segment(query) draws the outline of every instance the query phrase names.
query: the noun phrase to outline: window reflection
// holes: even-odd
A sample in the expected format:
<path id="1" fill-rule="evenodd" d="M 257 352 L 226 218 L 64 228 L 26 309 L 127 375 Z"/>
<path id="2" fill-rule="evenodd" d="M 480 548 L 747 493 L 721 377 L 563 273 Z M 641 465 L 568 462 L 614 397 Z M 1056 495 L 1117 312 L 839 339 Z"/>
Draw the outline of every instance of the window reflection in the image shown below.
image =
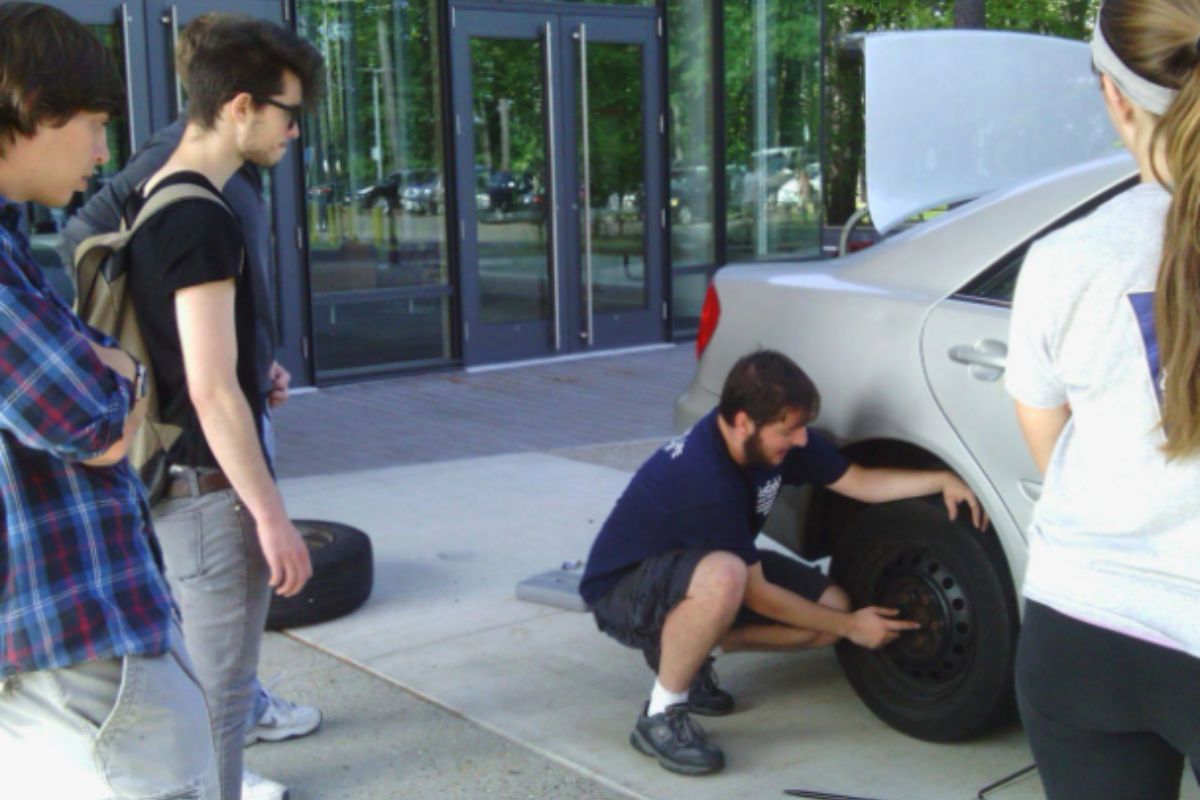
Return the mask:
<path id="1" fill-rule="evenodd" d="M 325 57 L 325 96 L 304 124 L 304 154 L 316 370 L 319 378 L 377 367 L 401 367 L 451 358 L 450 286 L 446 240 L 445 199 L 437 45 L 437 8 L 435 0 L 417 0 L 344 3 L 333 0 L 298 0 L 299 32 L 315 44 Z"/>
<path id="2" fill-rule="evenodd" d="M 551 312 L 548 218 L 546 212 L 546 121 L 543 105 L 544 85 L 542 44 L 535 40 L 471 38 L 470 42 L 473 120 L 476 164 L 474 199 L 478 253 L 481 320 L 487 324 L 545 320 Z"/>
<path id="3" fill-rule="evenodd" d="M 729 260 L 787 254 L 816 255 L 819 251 L 821 173 L 820 168 L 820 26 L 816 0 L 727 0 L 724 5 L 726 41 L 727 235 Z"/>
<path id="4" fill-rule="evenodd" d="M 668 0 L 667 11 L 670 35 L 667 51 L 669 75 L 669 109 L 671 124 L 669 198 L 671 219 L 671 242 L 673 325 L 676 336 L 694 331 L 702 304 L 706 274 L 696 274 L 697 266 L 707 272 L 716 261 L 713 215 L 714 204 L 713 137 L 712 3 L 708 0 Z"/>
<path id="5" fill-rule="evenodd" d="M 647 303 L 645 256 L 646 215 L 645 211 L 642 54 L 640 45 L 593 42 L 588 44 L 588 106 L 586 118 L 581 115 L 580 125 L 588 124 L 590 158 L 587 172 L 590 183 L 591 231 L 591 292 L 595 312 L 614 312 L 644 308 Z M 586 271 L 586 258 L 580 258 L 581 269 Z M 586 285 L 587 277 L 584 273 L 580 283 Z M 587 313 L 585 297 L 582 313 Z"/>

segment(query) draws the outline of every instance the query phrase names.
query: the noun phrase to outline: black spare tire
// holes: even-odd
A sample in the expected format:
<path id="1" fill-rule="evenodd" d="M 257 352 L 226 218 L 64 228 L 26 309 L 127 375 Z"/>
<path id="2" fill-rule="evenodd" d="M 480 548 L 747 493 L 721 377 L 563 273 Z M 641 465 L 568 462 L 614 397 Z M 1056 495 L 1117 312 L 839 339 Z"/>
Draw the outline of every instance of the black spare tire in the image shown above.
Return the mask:
<path id="1" fill-rule="evenodd" d="M 874 652 L 843 641 L 837 648 L 838 658 L 851 685 L 868 707 L 887 724 L 918 739 L 940 742 L 961 740 L 983 732 L 1014 715 L 1013 671 L 1019 623 L 1014 586 L 1001 547 L 992 531 L 980 532 L 963 523 L 949 520 L 943 507 L 919 499 L 871 506 L 857 516 L 840 537 L 832 567 L 833 577 L 848 591 L 856 607 L 871 605 L 899 608 L 901 618 L 922 622 L 921 630 L 903 634 L 891 644 Z"/>
<path id="2" fill-rule="evenodd" d="M 373 554 L 369 537 L 360 530 L 337 523 L 313 520 L 293 520 L 308 548 L 313 570 L 312 576 L 300 593 L 290 598 L 273 593 L 266 626 L 268 630 L 296 627 L 332 620 L 354 611 L 369 598 L 373 585 Z"/>

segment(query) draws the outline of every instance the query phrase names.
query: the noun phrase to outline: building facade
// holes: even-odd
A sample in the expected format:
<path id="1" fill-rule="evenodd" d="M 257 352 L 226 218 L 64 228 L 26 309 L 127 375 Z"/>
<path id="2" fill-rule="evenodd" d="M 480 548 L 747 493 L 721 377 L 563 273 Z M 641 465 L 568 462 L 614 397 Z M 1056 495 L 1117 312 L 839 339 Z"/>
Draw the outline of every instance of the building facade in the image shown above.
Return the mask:
<path id="1" fill-rule="evenodd" d="M 716 268 L 735 260 L 818 258 L 830 222 L 841 223 L 859 202 L 861 87 L 838 39 L 847 29 L 948 24 L 952 2 L 896 0 L 870 19 L 854 4 L 811 0 L 163 0 L 50 0 L 86 22 L 114 49 L 129 86 L 129 113 L 110 127 L 113 158 L 94 182 L 95 191 L 153 131 L 175 119 L 186 97 L 174 76 L 171 52 L 180 28 L 204 10 L 237 11 L 291 24 L 326 56 L 325 95 L 305 121 L 300 142 L 266 182 L 274 220 L 273 255 L 280 356 L 300 384 L 320 384 L 414 371 L 492 364 L 667 342 L 694 334 L 707 282 Z M 53 247 L 63 214 L 30 208 L 34 247 L 55 284 L 70 295 L 70 280 Z"/>

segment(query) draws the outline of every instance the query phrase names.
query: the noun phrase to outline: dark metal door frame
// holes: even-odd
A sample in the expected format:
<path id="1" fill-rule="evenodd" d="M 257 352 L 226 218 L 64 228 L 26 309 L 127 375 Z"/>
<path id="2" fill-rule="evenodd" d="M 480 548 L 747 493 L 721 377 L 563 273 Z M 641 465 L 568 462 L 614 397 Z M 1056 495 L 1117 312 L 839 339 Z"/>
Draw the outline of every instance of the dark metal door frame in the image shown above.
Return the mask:
<path id="1" fill-rule="evenodd" d="M 667 332 L 665 290 L 668 266 L 666 232 L 660 223 L 665 208 L 664 129 L 660 119 L 665 113 L 661 75 L 662 49 L 657 7 L 589 5 L 575 3 L 495 2 L 449 0 L 448 7 L 450 137 L 449 160 L 453 165 L 457 219 L 450 232 L 457 245 L 462 327 L 462 361 L 468 365 L 577 352 L 588 348 L 580 343 L 577 309 L 581 288 L 573 254 L 581 252 L 578 213 L 567 206 L 578 190 L 574 71 L 579 66 L 572 50 L 572 34 L 581 23 L 592 25 L 602 42 L 627 41 L 643 45 L 643 93 L 646 232 L 645 248 L 647 307 L 639 324 L 614 325 L 601 314 L 596 321 L 605 338 L 598 346 L 609 347 L 664 341 Z M 474 142 L 470 114 L 473 87 L 468 40 L 472 37 L 535 39 L 546 24 L 550 25 L 553 63 L 558 74 L 550 83 L 545 103 L 555 109 L 555 136 L 549 157 L 560 166 L 549 189 L 548 207 L 558 209 L 552 248 L 556 265 L 553 291 L 561 308 L 525 340 L 510 346 L 489 340 L 479 318 L 480 296 L 478 258 L 474 196 Z"/>
<path id="2" fill-rule="evenodd" d="M 645 306 L 642 310 L 607 313 L 597 310 L 592 323 L 581 319 L 575 338 L 582 339 L 592 327 L 598 344 L 605 349 L 664 341 L 666 326 L 663 273 L 668 269 L 665 240 L 667 231 L 666 199 L 663 192 L 665 123 L 665 106 L 658 77 L 658 52 L 654 15 L 625 16 L 581 14 L 577 6 L 563 16 L 564 59 L 568 67 L 568 79 L 564 79 L 565 109 L 563 150 L 572 154 L 584 152 L 577 133 L 580 129 L 576 115 L 584 110 L 576 91 L 581 65 L 575 39 L 585 25 L 587 38 L 593 45 L 629 44 L 642 46 L 643 169 L 645 233 L 643 243 Z M 579 214 L 572 209 L 567 240 L 574 253 L 580 252 L 583 238 Z M 572 187 L 582 187 L 585 183 L 577 171 L 582 159 L 570 158 L 565 162 Z M 589 288 L 580 285 L 579 272 L 573 270 L 568 290 L 573 298 L 586 297 Z"/>
<path id="3" fill-rule="evenodd" d="M 482 320 L 482 290 L 478 267 L 480 252 L 477 235 L 479 219 L 475 201 L 475 148 L 472 106 L 474 84 L 471 69 L 470 40 L 477 37 L 540 43 L 541 58 L 546 58 L 546 46 L 550 46 L 551 64 L 557 59 L 558 35 L 553 35 L 547 44 L 544 31 L 556 27 L 556 16 L 543 12 L 516 14 L 493 8 L 462 12 L 451 6 L 451 65 L 452 129 L 455 191 L 458 222 L 453 233 L 459 242 L 463 362 L 470 364 L 543 356 L 553 354 L 555 310 L 544 319 L 488 324 Z M 549 220 L 556 220 L 555 207 L 560 204 L 560 179 L 550 167 L 561 159 L 553 136 L 556 126 L 548 125 L 544 140 L 548 170 L 546 202 Z M 551 223 L 548 238 L 551 302 L 562 295 L 558 280 L 564 248 L 560 229 Z M 560 82 L 544 74 L 543 115 L 552 115 L 555 108 L 562 108 Z"/>

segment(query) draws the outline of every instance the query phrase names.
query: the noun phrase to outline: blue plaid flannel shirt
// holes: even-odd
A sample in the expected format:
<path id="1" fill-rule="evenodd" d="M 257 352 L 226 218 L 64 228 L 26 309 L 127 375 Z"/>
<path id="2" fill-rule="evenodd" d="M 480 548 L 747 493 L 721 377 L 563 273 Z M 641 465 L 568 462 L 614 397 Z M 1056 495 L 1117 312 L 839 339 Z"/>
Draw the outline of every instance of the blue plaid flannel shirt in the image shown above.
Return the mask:
<path id="1" fill-rule="evenodd" d="M 80 462 L 101 454 L 120 439 L 132 397 L 132 383 L 103 365 L 87 341 L 114 347 L 115 341 L 82 323 L 49 285 L 33 258 L 29 242 L 19 231 L 20 206 L 0 196 L 0 502 L 4 523 L 0 535 L 0 679 L 22 672 L 62 667 L 85 661 L 128 655 L 160 655 L 168 649 L 172 613 L 169 592 L 147 541 L 152 525 L 143 487 L 127 460 L 110 467 L 86 467 Z"/>

